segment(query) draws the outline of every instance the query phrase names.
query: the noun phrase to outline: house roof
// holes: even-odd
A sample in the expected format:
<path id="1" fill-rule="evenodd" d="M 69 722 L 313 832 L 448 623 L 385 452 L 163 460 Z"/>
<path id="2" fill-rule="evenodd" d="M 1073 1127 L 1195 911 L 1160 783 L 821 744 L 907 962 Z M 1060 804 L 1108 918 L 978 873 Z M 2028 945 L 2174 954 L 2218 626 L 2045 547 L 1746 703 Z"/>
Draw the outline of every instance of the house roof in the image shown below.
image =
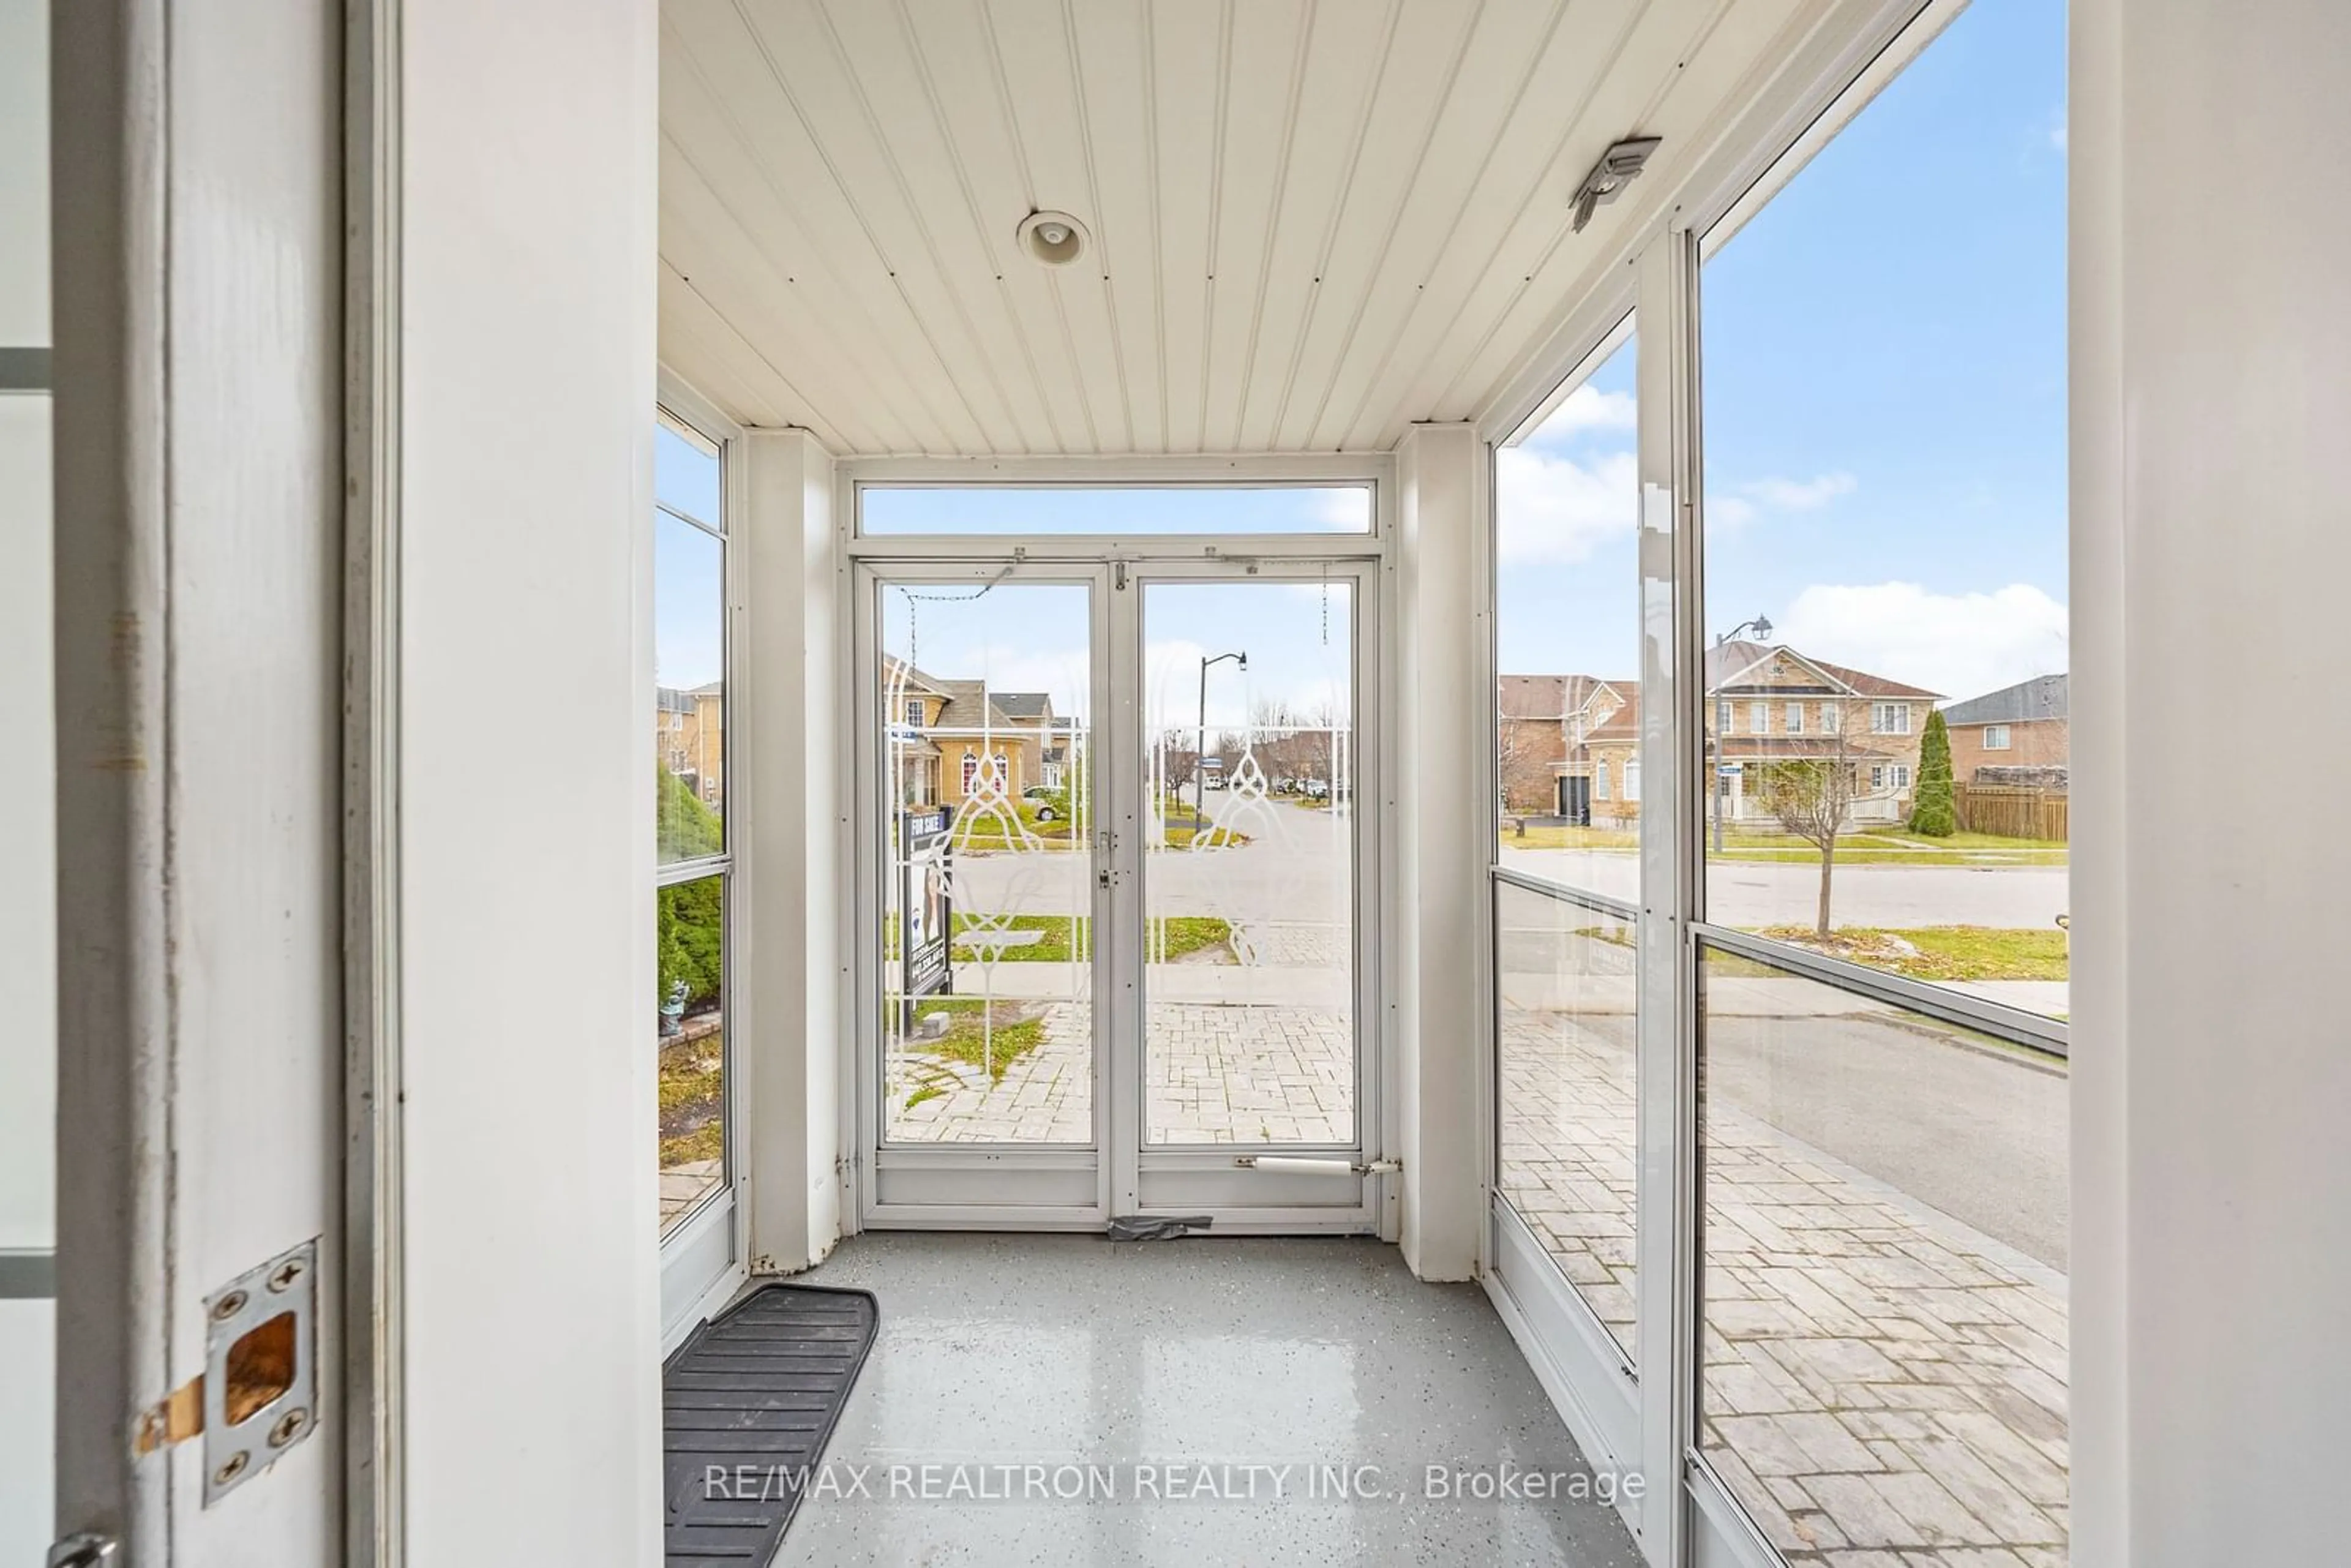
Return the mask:
<path id="1" fill-rule="evenodd" d="M 2065 719 L 2068 716 L 2068 675 L 2062 673 L 2037 677 L 1953 704 L 1942 710 L 1947 725 L 1971 725 L 1991 723 L 2018 723 L 2046 719 Z"/>
<path id="2" fill-rule="evenodd" d="M 1938 700 L 1941 695 L 1866 672 L 1834 664 L 1789 647 L 1734 640 L 1708 648 L 1705 656 L 1705 677 L 1710 695 L 1782 695 L 1816 691 L 1823 695 Z M 1823 684 L 1816 687 L 1742 684 L 1740 679 L 1774 656 L 1790 657 L 1823 677 Z"/>
<path id="3" fill-rule="evenodd" d="M 996 692 L 991 695 L 991 700 L 998 712 L 1012 719 L 1038 719 L 1050 717 L 1051 711 L 1050 695 L 1040 692 Z"/>
<path id="4" fill-rule="evenodd" d="M 935 695 L 946 696 L 950 695 L 946 688 L 948 684 L 930 675 L 894 655 L 884 655 L 884 685 L 903 685 L 906 689 L 917 690 Z"/>
<path id="5" fill-rule="evenodd" d="M 1566 712 L 1565 691 L 1570 677 L 1560 675 L 1529 674 L 1504 674 L 1498 677 L 1498 709 L 1500 716 L 1510 719 L 1557 719 Z"/>
<path id="6" fill-rule="evenodd" d="M 1604 688 L 1613 691 L 1624 701 L 1638 690 L 1638 681 L 1609 680 L 1579 674 L 1504 674 L 1498 677 L 1498 711 L 1506 719 L 1561 719 L 1583 708 L 1594 694 Z"/>
<path id="7" fill-rule="evenodd" d="M 656 703 L 657 713 L 673 713 L 683 714 L 695 712 L 695 706 L 690 692 L 678 688 L 661 686 L 657 688 Z"/>

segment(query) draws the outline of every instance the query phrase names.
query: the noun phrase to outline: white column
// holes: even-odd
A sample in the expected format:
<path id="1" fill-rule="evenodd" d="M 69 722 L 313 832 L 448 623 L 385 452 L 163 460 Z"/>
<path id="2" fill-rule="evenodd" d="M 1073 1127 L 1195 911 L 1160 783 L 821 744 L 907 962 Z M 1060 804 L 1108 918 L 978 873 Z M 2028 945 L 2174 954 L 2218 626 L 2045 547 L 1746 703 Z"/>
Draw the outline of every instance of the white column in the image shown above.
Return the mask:
<path id="1" fill-rule="evenodd" d="M 1474 1271 L 1482 1196 L 1477 1105 L 1479 977 L 1487 962 L 1478 945 L 1491 846 L 1483 841 L 1490 816 L 1482 800 L 1464 798 L 1486 770 L 1473 764 L 1492 704 L 1479 673 L 1486 662 L 1476 648 L 1487 597 L 1477 570 L 1476 537 L 1487 527 L 1488 467 L 1483 445 L 1470 424 L 1414 425 L 1398 448 L 1399 627 L 1396 662 L 1399 965 L 1395 1047 L 1403 1168 L 1401 1241 L 1406 1262 L 1425 1280 L 1468 1280 Z"/>
<path id="2" fill-rule="evenodd" d="M 49 343 L 47 7 L 41 0 L 0 0 L 0 736 L 8 737 L 9 765 L 0 768 L 0 1562 L 38 1562 L 52 1539 L 54 1302 L 38 1279 L 55 1242 L 56 1082 L 55 796 L 51 629 L 50 404 L 32 356 L 9 350 L 46 350 Z"/>
<path id="3" fill-rule="evenodd" d="M 748 756 L 737 760 L 747 775 L 748 841 L 742 875 L 750 905 L 737 969 L 746 1003 L 743 1051 L 748 1058 L 748 1095 L 737 1103 L 745 1121 L 751 1266 L 756 1272 L 790 1271 L 820 1260 L 840 1235 L 840 1057 L 842 1037 L 841 882 L 852 863 L 840 765 L 850 742 L 840 732 L 838 607 L 842 601 L 831 455 L 804 430 L 749 432 L 743 443 L 749 463 L 748 517 L 740 536 L 747 564 Z"/>
<path id="4" fill-rule="evenodd" d="M 663 1521 L 655 1137 L 652 543 L 657 144 L 655 1 L 409 0 L 402 5 L 400 904 L 405 1142 L 407 1563 L 528 1563 L 625 1568 L 659 1560 Z"/>
<path id="5" fill-rule="evenodd" d="M 2351 1369 L 2344 1329 L 2351 1290 L 2351 1033 L 2342 977 L 2351 847 L 2334 805 L 2351 769 L 2340 686 L 2351 538 L 2341 435 L 2351 418 L 2351 206 L 2341 196 L 2351 153 L 2351 13 L 2334 0 L 2074 0 L 2073 48 L 2074 857 L 2072 1369 L 2074 1561 L 2147 1568 L 2341 1559 L 2340 1476 Z"/>

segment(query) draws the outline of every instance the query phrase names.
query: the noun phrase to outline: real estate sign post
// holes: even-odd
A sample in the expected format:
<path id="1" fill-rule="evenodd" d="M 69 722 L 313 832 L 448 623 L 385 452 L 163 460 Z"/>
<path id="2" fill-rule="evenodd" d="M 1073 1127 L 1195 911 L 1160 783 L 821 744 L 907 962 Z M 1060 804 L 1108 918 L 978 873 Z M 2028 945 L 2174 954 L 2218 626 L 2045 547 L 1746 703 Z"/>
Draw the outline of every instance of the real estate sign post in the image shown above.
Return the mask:
<path id="1" fill-rule="evenodd" d="M 949 877 L 951 856 L 948 813 L 944 808 L 902 813 L 899 841 L 902 850 L 899 894 L 902 977 L 902 1030 L 912 1032 L 915 1003 L 923 996 L 952 993 L 950 950 L 952 911 Z"/>

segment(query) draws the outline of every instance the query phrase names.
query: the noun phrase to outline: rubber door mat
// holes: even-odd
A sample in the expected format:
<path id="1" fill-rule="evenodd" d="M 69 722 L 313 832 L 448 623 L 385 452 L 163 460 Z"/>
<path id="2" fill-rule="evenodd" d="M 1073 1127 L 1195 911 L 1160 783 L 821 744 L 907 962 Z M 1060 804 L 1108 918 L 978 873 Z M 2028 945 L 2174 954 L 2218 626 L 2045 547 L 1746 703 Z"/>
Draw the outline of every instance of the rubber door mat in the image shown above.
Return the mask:
<path id="1" fill-rule="evenodd" d="M 764 1285 L 695 1331 L 664 1368 L 667 1568 L 764 1568 L 817 1469 L 878 1329 L 878 1302 L 868 1291 L 778 1283 Z"/>

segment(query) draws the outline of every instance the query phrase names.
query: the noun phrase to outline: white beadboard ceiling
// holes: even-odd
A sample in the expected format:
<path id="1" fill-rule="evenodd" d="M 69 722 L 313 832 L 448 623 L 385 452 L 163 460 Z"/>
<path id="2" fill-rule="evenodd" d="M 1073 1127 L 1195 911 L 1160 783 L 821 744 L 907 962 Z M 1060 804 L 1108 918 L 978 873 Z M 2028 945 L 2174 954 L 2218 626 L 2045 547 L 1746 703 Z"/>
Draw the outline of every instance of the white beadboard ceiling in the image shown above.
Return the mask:
<path id="1" fill-rule="evenodd" d="M 664 361 L 743 424 L 806 426 L 840 455 L 1061 455 L 1385 450 L 1413 421 L 1470 418 L 1535 355 L 1601 277 L 1613 239 L 1707 143 L 1818 4 L 1802 0 L 664 0 L 661 57 L 661 347 Z M 1570 233 L 1570 194 L 1605 145 L 1633 133 L 1666 138 L 1650 172 L 1579 235 Z M 1092 236 L 1081 262 L 1047 269 L 1017 246 L 1017 225 L 1038 208 L 1072 213 Z"/>

